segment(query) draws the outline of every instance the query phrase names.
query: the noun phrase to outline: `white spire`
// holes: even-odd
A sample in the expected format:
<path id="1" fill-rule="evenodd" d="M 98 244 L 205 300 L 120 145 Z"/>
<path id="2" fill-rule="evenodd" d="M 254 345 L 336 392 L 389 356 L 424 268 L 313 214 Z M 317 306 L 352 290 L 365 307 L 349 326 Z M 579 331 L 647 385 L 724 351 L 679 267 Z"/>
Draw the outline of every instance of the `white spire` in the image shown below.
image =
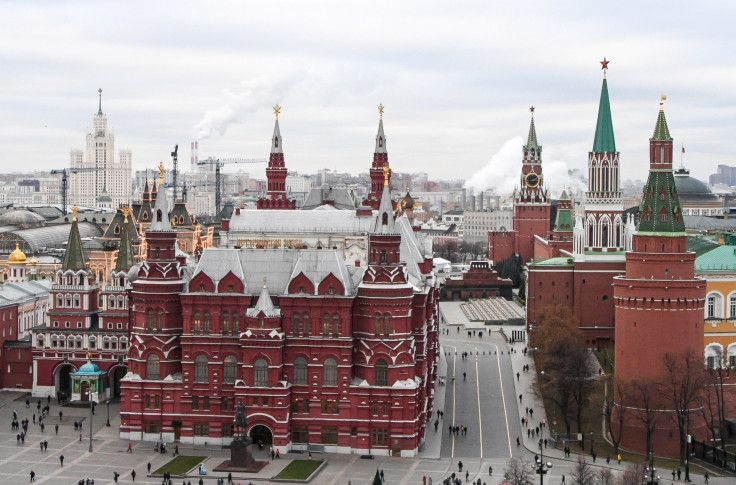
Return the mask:
<path id="1" fill-rule="evenodd" d="M 379 208 L 373 223 L 372 233 L 377 234 L 396 234 L 394 217 L 390 191 L 390 190 L 387 180 L 384 186 Z"/>

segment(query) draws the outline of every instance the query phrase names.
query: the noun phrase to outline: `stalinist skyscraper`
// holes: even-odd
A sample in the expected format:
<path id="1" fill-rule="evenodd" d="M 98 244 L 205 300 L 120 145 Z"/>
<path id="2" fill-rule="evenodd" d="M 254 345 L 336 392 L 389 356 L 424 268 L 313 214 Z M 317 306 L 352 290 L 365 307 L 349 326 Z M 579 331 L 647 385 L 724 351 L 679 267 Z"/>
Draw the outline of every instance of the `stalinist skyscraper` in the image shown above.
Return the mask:
<path id="1" fill-rule="evenodd" d="M 70 165 L 72 172 L 69 176 L 69 204 L 87 207 L 96 207 L 98 203 L 98 198 L 104 194 L 112 198 L 112 208 L 130 204 L 132 189 L 131 167 L 132 155 L 131 150 L 120 150 L 117 163 L 114 157 L 114 135 L 107 125 L 107 118 L 101 108 L 101 101 L 102 89 L 99 89 L 99 105 L 97 114 L 93 117 L 93 131 L 86 136 L 86 151 L 72 149 L 70 155 Z M 72 169 L 81 169 L 75 173 Z"/>

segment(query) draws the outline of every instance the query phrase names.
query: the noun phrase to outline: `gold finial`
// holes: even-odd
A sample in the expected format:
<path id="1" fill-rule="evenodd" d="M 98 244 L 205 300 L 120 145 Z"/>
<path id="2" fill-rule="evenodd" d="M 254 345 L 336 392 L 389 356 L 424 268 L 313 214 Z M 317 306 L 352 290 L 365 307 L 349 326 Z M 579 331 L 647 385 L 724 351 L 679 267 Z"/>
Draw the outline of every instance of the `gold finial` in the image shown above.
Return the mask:
<path id="1" fill-rule="evenodd" d="M 73 221 L 74 222 L 78 221 L 77 220 L 77 217 L 78 209 L 76 205 L 72 207 Z"/>
<path id="2" fill-rule="evenodd" d="M 172 226 L 176 226 L 177 220 L 176 216 L 172 216 L 171 220 Z"/>
<path id="3" fill-rule="evenodd" d="M 161 160 L 159 167 L 159 186 L 162 187 L 163 187 L 164 181 L 164 166 L 162 161 Z"/>
<path id="4" fill-rule="evenodd" d="M 279 116 L 281 109 L 282 109 L 280 105 L 276 104 L 273 108 L 275 115 L 276 121 L 278 121 Z"/>
<path id="5" fill-rule="evenodd" d="M 265 276 L 263 279 L 263 288 L 266 289 L 267 287 L 267 279 Z"/>
<path id="6" fill-rule="evenodd" d="M 121 211 L 124 216 L 124 223 L 127 223 L 128 221 L 128 217 L 131 213 L 131 209 L 129 207 L 125 207 L 121 209 Z"/>
<path id="7" fill-rule="evenodd" d="M 664 102 L 667 98 L 665 94 L 663 94 L 661 95 L 660 106 L 660 111 L 663 111 L 663 104 Z"/>
<path id="8" fill-rule="evenodd" d="M 384 107 L 381 102 L 381 104 L 379 104 L 378 108 L 380 119 L 381 121 L 382 119 L 383 113 L 385 108 Z"/>
<path id="9" fill-rule="evenodd" d="M 90 352 L 88 352 L 87 355 L 88 360 L 91 361 L 92 357 L 92 353 Z"/>
<path id="10" fill-rule="evenodd" d="M 240 209 L 241 208 L 244 208 L 245 206 L 244 202 L 242 199 L 239 204 Z"/>
<path id="11" fill-rule="evenodd" d="M 384 178 L 384 184 L 385 186 L 389 186 L 390 173 L 390 169 L 388 163 L 384 162 L 383 166 Z"/>

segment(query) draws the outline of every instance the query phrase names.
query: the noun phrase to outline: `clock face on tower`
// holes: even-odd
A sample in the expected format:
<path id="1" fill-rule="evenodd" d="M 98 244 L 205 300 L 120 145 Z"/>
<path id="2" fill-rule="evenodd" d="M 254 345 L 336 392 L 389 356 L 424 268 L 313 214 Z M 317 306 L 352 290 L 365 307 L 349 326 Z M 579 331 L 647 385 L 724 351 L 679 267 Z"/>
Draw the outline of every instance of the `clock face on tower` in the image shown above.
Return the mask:
<path id="1" fill-rule="evenodd" d="M 540 181 L 540 177 L 536 174 L 533 172 L 531 172 L 526 175 L 525 179 L 525 183 L 527 187 L 531 188 L 535 188 L 539 185 Z"/>

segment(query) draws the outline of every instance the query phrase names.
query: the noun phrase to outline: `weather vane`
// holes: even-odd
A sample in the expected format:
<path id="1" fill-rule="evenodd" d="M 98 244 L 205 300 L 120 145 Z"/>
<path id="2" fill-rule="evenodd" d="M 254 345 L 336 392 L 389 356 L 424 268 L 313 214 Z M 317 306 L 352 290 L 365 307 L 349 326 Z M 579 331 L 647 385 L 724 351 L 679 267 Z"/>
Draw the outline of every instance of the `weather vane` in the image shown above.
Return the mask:
<path id="1" fill-rule="evenodd" d="M 279 115 L 282 108 L 277 103 L 277 105 L 273 107 L 274 112 L 276 117 L 276 121 L 278 121 Z"/>
<path id="2" fill-rule="evenodd" d="M 380 119 L 381 121 L 382 119 L 383 113 L 385 108 L 384 107 L 381 102 L 381 104 L 379 104 L 378 108 Z"/>
<path id="3" fill-rule="evenodd" d="M 131 209 L 127 206 L 122 209 L 121 210 L 121 211 L 124 216 L 124 222 L 127 223 L 128 221 L 128 217 L 131 212 Z"/>
<path id="4" fill-rule="evenodd" d="M 662 112 L 663 108 L 663 104 L 664 102 L 667 98 L 665 94 L 663 94 L 661 96 L 660 105 L 660 109 Z"/>
<path id="5" fill-rule="evenodd" d="M 390 173 L 390 169 L 388 163 L 389 162 L 384 162 L 383 166 L 384 178 L 384 184 L 385 186 L 389 186 Z"/>
<path id="6" fill-rule="evenodd" d="M 604 60 L 600 62 L 602 66 L 602 70 L 604 71 L 604 78 L 606 78 L 607 68 L 608 70 L 608 64 L 611 62 L 607 60 L 605 56 L 604 55 Z"/>
<path id="7" fill-rule="evenodd" d="M 159 167 L 159 185 L 162 186 L 163 186 L 164 182 L 164 166 L 162 161 L 161 160 Z"/>
<path id="8" fill-rule="evenodd" d="M 73 221 L 77 221 L 77 217 L 78 209 L 76 205 L 72 207 Z"/>

